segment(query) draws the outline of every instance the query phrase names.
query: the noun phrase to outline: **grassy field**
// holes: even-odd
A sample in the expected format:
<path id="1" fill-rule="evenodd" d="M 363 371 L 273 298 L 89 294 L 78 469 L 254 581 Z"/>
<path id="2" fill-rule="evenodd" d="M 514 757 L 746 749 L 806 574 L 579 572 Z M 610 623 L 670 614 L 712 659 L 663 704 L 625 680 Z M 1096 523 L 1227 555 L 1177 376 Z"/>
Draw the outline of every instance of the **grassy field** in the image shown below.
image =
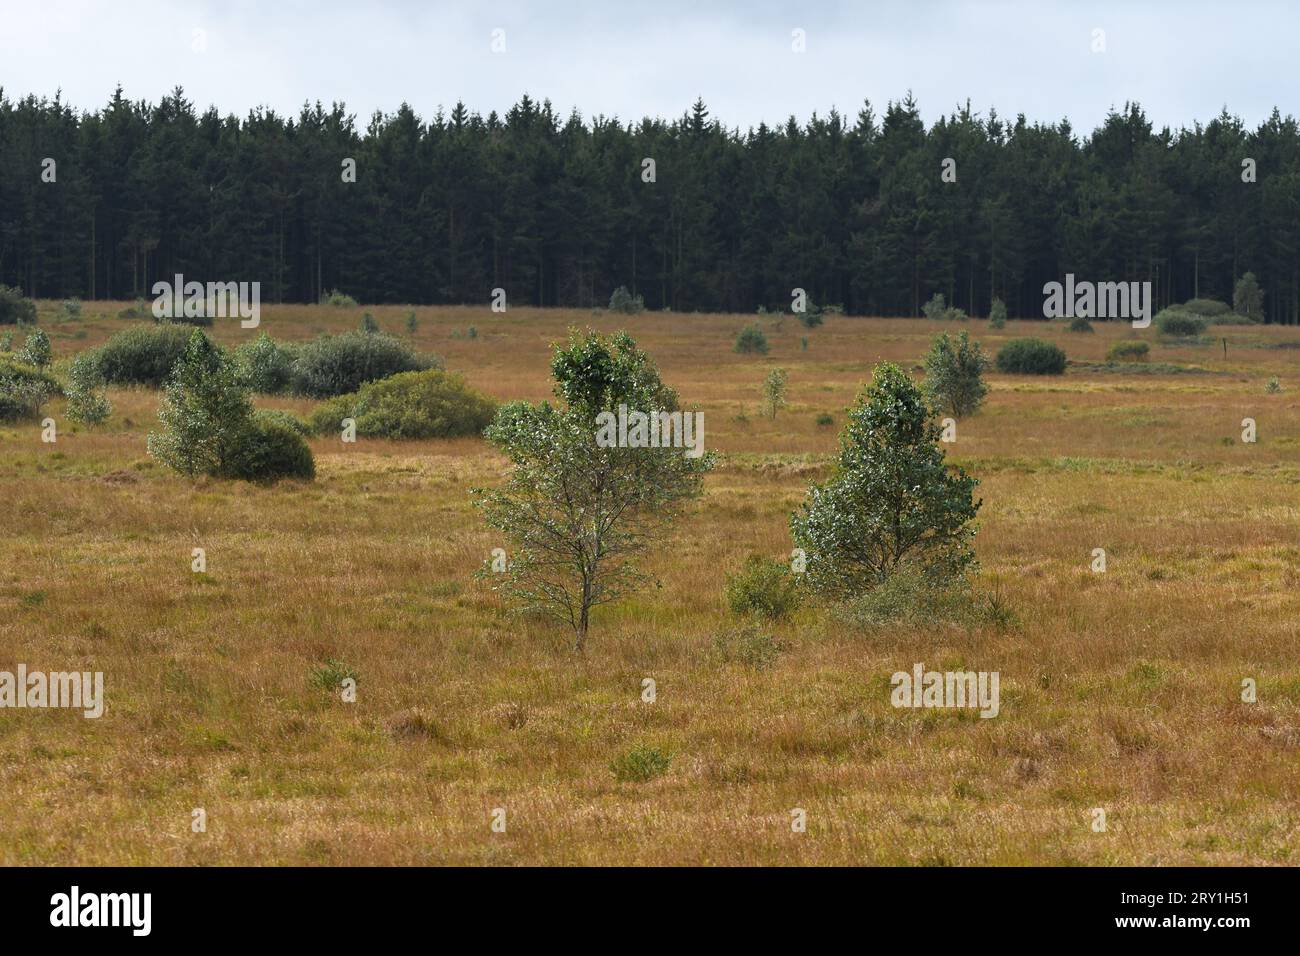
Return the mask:
<path id="1" fill-rule="evenodd" d="M 1100 322 L 1094 335 L 1066 333 L 1063 323 L 962 323 L 989 349 L 1028 333 L 1058 341 L 1075 364 L 1060 378 L 993 376 L 982 413 L 961 421 L 949 457 L 980 479 L 980 588 L 999 591 L 1017 618 L 1010 628 L 938 625 L 854 631 L 811 606 L 773 629 L 783 650 L 765 670 L 718 659 L 712 638 L 737 624 L 720 597 L 726 574 L 751 553 L 789 555 L 788 515 L 832 456 L 845 409 L 882 358 L 918 368 L 938 322 L 834 317 L 810 333 L 788 318 L 765 358 L 733 355 L 730 341 L 751 316 L 658 314 L 627 317 L 568 310 L 419 308 L 416 341 L 495 399 L 548 397 L 550 347 L 571 326 L 630 330 L 685 401 L 705 411 L 706 447 L 723 455 L 700 502 L 647 562 L 663 586 L 596 612 L 585 659 L 568 651 L 569 633 L 542 621 L 515 618 L 474 574 L 498 541 L 470 507 L 469 487 L 498 481 L 506 462 L 483 442 L 313 441 L 318 480 L 269 487 L 179 478 L 145 455 L 159 393 L 111 389 L 114 415 L 98 430 L 74 427 L 53 401 L 59 441 L 43 445 L 38 424 L 0 426 L 0 669 L 103 670 L 107 707 L 98 721 L 67 711 L 0 710 L 0 864 L 1300 864 L 1300 328 L 1212 328 L 1213 343 L 1165 346 L 1147 329 L 1155 370 L 1105 368 L 1106 347 L 1133 330 Z M 1001 715 L 891 708 L 888 676 L 914 664 L 1001 672 Z M 62 359 L 127 326 L 118 303 L 86 302 L 81 320 L 57 321 L 54 303 L 42 303 L 42 322 Z M 288 340 L 355 327 L 363 310 L 264 306 L 261 329 Z M 642 744 L 672 755 L 666 772 L 642 783 L 616 780 L 610 763 Z M 777 364 L 789 370 L 790 406 L 773 421 L 758 416 L 760 381 Z M 314 678 L 327 664 L 359 678 L 355 704 Z M 406 307 L 371 307 L 383 328 L 404 336 Z M 219 319 L 214 337 L 231 345 L 252 334 Z M 311 401 L 258 399 L 260 405 L 306 412 Z M 208 574 L 190 572 L 193 547 L 207 549 Z M 1258 443 L 1241 442 L 1242 418 L 1258 421 Z M 1241 681 L 1257 680 L 1258 702 L 1241 702 Z M 794 807 L 807 810 L 807 832 L 791 832 Z M 207 832 L 191 832 L 192 809 L 206 810 Z M 641 702 L 643 678 L 657 681 L 656 703 Z M 1089 571 L 1097 547 L 1107 550 L 1107 572 Z M 506 809 L 506 832 L 492 832 L 493 809 Z M 1106 832 L 1093 832 L 1093 808 L 1106 809 Z"/>

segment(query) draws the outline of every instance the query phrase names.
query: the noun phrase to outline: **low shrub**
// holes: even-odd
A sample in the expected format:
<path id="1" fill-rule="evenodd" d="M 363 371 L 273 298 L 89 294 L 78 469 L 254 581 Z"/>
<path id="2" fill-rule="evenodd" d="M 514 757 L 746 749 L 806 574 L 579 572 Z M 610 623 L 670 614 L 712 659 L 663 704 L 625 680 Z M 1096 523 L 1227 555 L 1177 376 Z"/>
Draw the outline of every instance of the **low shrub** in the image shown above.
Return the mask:
<path id="1" fill-rule="evenodd" d="M 35 324 L 37 320 L 37 312 L 35 303 L 25 297 L 20 288 L 0 285 L 0 324 Z"/>
<path id="2" fill-rule="evenodd" d="M 1092 333 L 1095 331 L 1091 323 L 1087 317 L 1077 316 L 1070 321 L 1067 327 L 1068 332 L 1083 333 Z"/>
<path id="3" fill-rule="evenodd" d="M 356 299 L 336 289 L 321 294 L 320 303 L 322 305 L 337 307 L 355 307 L 359 304 Z"/>
<path id="4" fill-rule="evenodd" d="M 1111 361 L 1145 361 L 1150 351 L 1148 342 L 1136 340 L 1122 340 L 1112 345 L 1107 351 L 1107 359 Z"/>
<path id="5" fill-rule="evenodd" d="M 1227 303 L 1209 298 L 1195 298 L 1182 304 L 1179 308 L 1184 311 L 1203 316 L 1211 319 L 1231 312 L 1231 307 Z"/>
<path id="6" fill-rule="evenodd" d="M 990 309 L 990 326 L 995 329 L 999 329 L 1004 328 L 1008 317 L 1005 303 L 999 298 L 995 298 Z"/>
<path id="7" fill-rule="evenodd" d="M 239 435 L 222 477 L 259 482 L 270 482 L 285 478 L 311 480 L 315 475 L 314 461 L 310 449 L 301 434 L 292 426 L 282 423 L 276 414 L 257 413 Z"/>
<path id="8" fill-rule="evenodd" d="M 610 311 L 625 314 L 638 314 L 644 310 L 644 301 L 641 295 L 632 295 L 625 286 L 618 286 L 611 295 L 608 307 Z"/>
<path id="9" fill-rule="evenodd" d="M 740 615 L 755 614 L 770 620 L 778 620 L 786 617 L 798 607 L 800 597 L 797 580 L 787 564 L 759 555 L 751 555 L 737 572 L 727 576 L 724 592 L 726 600 L 732 612 Z"/>
<path id="10" fill-rule="evenodd" d="M 944 332 L 934 338 L 925 363 L 926 374 L 925 388 L 933 397 L 940 408 L 960 418 L 976 411 L 982 403 L 988 390 L 982 376 L 990 364 L 979 343 L 971 340 L 964 329 L 955 338 Z"/>
<path id="11" fill-rule="evenodd" d="M 362 437 L 400 439 L 446 438 L 480 434 L 493 420 L 497 408 L 493 402 L 468 386 L 460 376 L 436 369 L 403 373 L 364 385 L 355 393 L 336 397 L 317 407 L 309 416 L 309 426 L 318 434 L 337 430 L 344 418 L 355 418 L 357 435 Z"/>
<path id="12" fill-rule="evenodd" d="M 101 347 L 85 354 L 95 363 L 97 371 L 102 381 L 114 385 L 145 385 L 158 388 L 164 385 L 176 364 L 184 353 L 192 331 L 177 324 L 161 324 L 154 326 L 142 326 L 126 329 L 115 334 Z"/>
<path id="13" fill-rule="evenodd" d="M 102 390 L 104 382 L 94 355 L 83 353 L 75 358 L 70 365 L 66 393 L 68 399 L 67 414 L 74 421 L 88 425 L 96 425 L 105 421 L 111 412 L 112 407 Z"/>
<path id="14" fill-rule="evenodd" d="M 243 385 L 256 393 L 272 395 L 286 392 L 290 387 L 293 377 L 293 365 L 297 350 L 290 343 L 277 342 L 264 332 L 254 339 L 243 343 L 234 350 L 233 358 L 237 372 Z"/>
<path id="15" fill-rule="evenodd" d="M 39 417 L 41 409 L 50 398 L 62 392 L 57 381 L 40 369 L 0 357 L 0 421 L 9 422 L 24 421 Z"/>
<path id="16" fill-rule="evenodd" d="M 735 338 L 734 351 L 741 354 L 767 354 L 770 348 L 767 338 L 759 326 L 755 324 L 751 324 L 742 328 Z"/>
<path id="17" fill-rule="evenodd" d="M 52 349 L 49 337 L 43 330 L 38 328 L 28 335 L 23 348 L 18 354 L 19 360 L 24 363 L 39 368 L 43 368 L 51 363 L 52 355 Z"/>
<path id="18" fill-rule="evenodd" d="M 309 424 L 301 418 L 287 411 L 279 409 L 259 409 L 254 413 L 256 418 L 265 422 L 282 426 L 287 428 L 302 436 L 307 437 L 312 433 Z"/>
<path id="19" fill-rule="evenodd" d="M 66 318 L 75 320 L 81 316 L 82 308 L 81 302 L 75 298 L 70 298 L 62 302 L 61 307 L 61 315 Z"/>
<path id="20" fill-rule="evenodd" d="M 1177 309 L 1163 309 L 1155 318 L 1155 324 L 1160 333 L 1167 336 L 1183 338 L 1197 336 L 1203 333 L 1207 326 L 1206 320 L 1196 315 L 1184 312 Z"/>
<path id="21" fill-rule="evenodd" d="M 610 764 L 610 768 L 617 780 L 621 782 L 644 782 L 666 773 L 671 763 L 672 754 L 659 748 L 642 744 L 615 758 Z"/>
<path id="22" fill-rule="evenodd" d="M 386 334 L 354 331 L 333 336 L 323 336 L 298 348 L 293 362 L 291 388 L 294 392 L 311 397 L 326 398 L 357 391 L 363 384 L 401 373 L 441 367 L 441 361 L 435 356 L 418 354 L 402 341 Z"/>
<path id="23" fill-rule="evenodd" d="M 858 596 L 836 610 L 836 615 L 850 626 L 869 628 L 901 624 L 915 624 L 922 625 L 940 622 L 973 624 L 980 623 L 984 610 L 976 599 L 968 578 L 957 576 L 940 585 L 920 571 L 909 568 L 895 573 L 872 589 Z M 996 606 L 1000 614 L 1005 612 L 1000 603 Z"/>
<path id="24" fill-rule="evenodd" d="M 1066 355 L 1058 346 L 1037 338 L 1022 338 L 1009 341 L 996 355 L 996 366 L 1000 372 L 1016 374 L 1063 374 L 1066 364 Z"/>

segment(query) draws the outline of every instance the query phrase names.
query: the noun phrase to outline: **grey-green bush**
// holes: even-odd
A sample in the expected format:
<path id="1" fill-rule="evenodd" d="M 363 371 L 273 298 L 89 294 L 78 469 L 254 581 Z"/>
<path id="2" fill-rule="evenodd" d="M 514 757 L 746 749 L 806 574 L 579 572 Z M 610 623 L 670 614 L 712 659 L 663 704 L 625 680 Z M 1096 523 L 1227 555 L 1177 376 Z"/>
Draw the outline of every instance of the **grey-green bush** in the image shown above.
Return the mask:
<path id="1" fill-rule="evenodd" d="M 284 478 L 310 480 L 315 476 L 314 459 L 306 441 L 293 427 L 283 424 L 274 417 L 260 414 L 255 415 L 241 432 L 226 467 L 221 476 L 248 481 L 267 482 Z"/>
<path id="2" fill-rule="evenodd" d="M 736 337 L 733 349 L 736 353 L 745 354 L 767 354 L 769 350 L 769 344 L 765 335 L 759 326 L 755 324 L 750 324 L 742 328 Z"/>
<path id="3" fill-rule="evenodd" d="M 69 367 L 68 379 L 69 383 L 65 391 L 68 399 L 67 414 L 74 421 L 88 425 L 96 425 L 105 421 L 111 412 L 112 407 L 102 390 L 104 382 L 94 355 L 83 353 L 75 358 Z"/>
<path id="4" fill-rule="evenodd" d="M 38 418 L 42 407 L 52 396 L 60 394 L 61 390 L 57 382 L 42 370 L 4 358 L 0 358 L 0 421 L 13 422 Z"/>
<path id="5" fill-rule="evenodd" d="M 28 335 L 23 348 L 19 353 L 19 359 L 26 364 L 39 368 L 43 368 L 49 364 L 52 358 L 52 350 L 49 337 L 43 330 L 38 328 Z"/>
<path id="6" fill-rule="evenodd" d="M 309 417 L 309 426 L 316 434 L 338 431 L 344 418 L 354 418 L 358 437 L 405 439 L 446 438 L 481 434 L 497 413 L 495 403 L 468 386 L 460 376 L 436 368 L 424 371 L 403 373 L 363 385 L 358 392 L 334 398 L 317 407 Z"/>
<path id="7" fill-rule="evenodd" d="M 37 313 L 35 304 L 24 296 L 19 288 L 0 285 L 0 324 L 34 324 L 37 320 Z"/>
<path id="8" fill-rule="evenodd" d="M 1164 309 L 1155 318 L 1155 325 L 1161 334 L 1173 337 L 1192 337 L 1202 334 L 1207 326 L 1207 321 L 1196 315 L 1184 312 L 1177 309 Z"/>
<path id="9" fill-rule="evenodd" d="M 145 385 L 157 388 L 163 386 L 189 343 L 192 330 L 182 325 L 162 324 L 153 326 L 139 326 L 123 330 L 115 334 L 102 346 L 89 353 L 102 380 L 111 385 Z"/>
<path id="10" fill-rule="evenodd" d="M 608 307 L 610 311 L 625 314 L 638 314 L 644 310 L 644 301 L 641 295 L 632 295 L 625 286 L 618 286 L 611 295 Z"/>
<path id="11" fill-rule="evenodd" d="M 353 331 L 334 336 L 323 336 L 298 348 L 292 367 L 292 391 L 314 398 L 325 398 L 354 392 L 366 383 L 401 373 L 441 367 L 441 360 L 434 356 L 416 353 L 404 342 L 387 334 Z"/>
<path id="12" fill-rule="evenodd" d="M 337 307 L 356 307 L 358 304 L 356 299 L 336 289 L 323 293 L 320 299 L 320 304 Z"/>
<path id="13" fill-rule="evenodd" d="M 727 576 L 724 593 L 728 605 L 733 613 L 740 615 L 753 614 L 772 620 L 785 618 L 800 605 L 797 580 L 788 565 L 761 555 L 750 555 L 739 570 Z"/>
<path id="14" fill-rule="evenodd" d="M 962 331 L 953 339 L 945 332 L 935 338 L 925 361 L 926 376 L 925 387 L 940 408 L 959 418 L 976 412 L 988 391 L 982 377 L 990 364 L 978 342 L 972 341 L 966 331 Z"/>
<path id="15" fill-rule="evenodd" d="M 1037 338 L 1017 338 L 1007 343 L 997 354 L 995 363 L 998 370 L 1005 373 L 1018 374 L 1062 374 L 1066 366 L 1066 355 L 1060 348 L 1053 344 Z"/>
<path id="16" fill-rule="evenodd" d="M 289 343 L 278 342 L 263 331 L 257 338 L 240 344 L 235 350 L 233 357 L 236 369 L 244 385 L 256 393 L 272 395 L 288 391 L 293 379 L 293 364 L 297 350 Z"/>
<path id="17" fill-rule="evenodd" d="M 1092 333 L 1095 331 L 1091 323 L 1087 317 L 1080 316 L 1076 316 L 1068 324 L 1067 329 L 1069 332 L 1080 333 Z"/>
<path id="18" fill-rule="evenodd" d="M 1260 286 L 1253 272 L 1247 272 L 1235 283 L 1233 299 L 1233 311 L 1242 316 L 1256 322 L 1262 321 L 1264 317 L 1263 308 L 1264 293 Z"/>
<path id="19" fill-rule="evenodd" d="M 995 298 L 990 309 L 990 324 L 992 328 L 997 329 L 1004 328 L 1008 317 L 1005 303 L 999 298 Z"/>
<path id="20" fill-rule="evenodd" d="M 1149 353 L 1149 345 L 1146 341 L 1132 340 L 1122 340 L 1111 346 L 1107 353 L 1107 359 L 1111 361 L 1141 361 L 1146 359 Z"/>

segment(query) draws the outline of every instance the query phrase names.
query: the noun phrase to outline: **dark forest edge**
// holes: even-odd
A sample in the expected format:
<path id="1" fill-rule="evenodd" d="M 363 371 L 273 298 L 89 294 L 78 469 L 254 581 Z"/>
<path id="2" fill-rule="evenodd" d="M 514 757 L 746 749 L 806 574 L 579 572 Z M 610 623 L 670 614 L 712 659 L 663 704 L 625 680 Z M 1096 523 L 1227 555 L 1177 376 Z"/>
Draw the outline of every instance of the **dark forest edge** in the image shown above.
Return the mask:
<path id="1" fill-rule="evenodd" d="M 305 106 L 296 118 L 256 109 L 242 119 L 196 109 L 179 88 L 156 104 L 128 101 L 119 88 L 101 110 L 81 113 L 60 99 L 0 97 L 0 279 L 39 298 L 126 299 L 148 295 L 153 282 L 182 272 L 187 278 L 260 281 L 265 302 L 314 302 L 336 287 L 365 303 L 487 303 L 494 288 L 506 289 L 511 305 L 603 307 L 616 287 L 626 286 L 652 309 L 743 312 L 788 308 L 793 287 L 851 314 L 918 315 L 934 293 L 970 315 L 988 315 L 993 299 L 1004 299 L 1012 316 L 1042 316 L 1043 285 L 1071 273 L 1093 281 L 1151 281 L 1158 307 L 1199 297 L 1231 302 L 1237 279 L 1251 270 L 1263 289 L 1266 321 L 1300 323 L 1300 127 L 1277 110 L 1253 132 L 1227 112 L 1189 129 L 1154 128 L 1137 103 L 1112 112 L 1093 134 L 1080 137 L 1067 121 L 1049 124 L 974 113 L 968 104 L 926 128 L 911 94 L 877 114 L 868 101 L 852 121 L 837 113 L 746 131 L 728 130 L 699 102 L 678 120 L 563 117 L 526 95 L 503 115 L 470 113 L 461 103 L 425 122 L 407 105 L 360 128 L 342 104 Z M 355 160 L 355 182 L 344 182 L 347 159 Z M 948 158 L 956 182 L 941 177 Z"/>

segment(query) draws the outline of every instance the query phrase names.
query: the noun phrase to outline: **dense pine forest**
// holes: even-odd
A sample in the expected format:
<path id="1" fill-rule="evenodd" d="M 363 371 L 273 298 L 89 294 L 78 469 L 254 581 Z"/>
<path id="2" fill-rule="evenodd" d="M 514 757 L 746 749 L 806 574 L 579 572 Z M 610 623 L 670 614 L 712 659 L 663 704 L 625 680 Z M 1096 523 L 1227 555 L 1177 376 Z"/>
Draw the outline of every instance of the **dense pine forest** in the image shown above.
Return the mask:
<path id="1" fill-rule="evenodd" d="M 564 117 L 526 96 L 502 115 L 471 113 L 461 104 L 426 121 L 406 105 L 361 127 L 343 105 L 305 107 L 296 118 L 258 109 L 242 119 L 196 109 L 179 88 L 156 104 L 128 101 L 119 87 L 103 109 L 86 114 L 57 98 L 0 99 L 0 281 L 39 297 L 144 297 L 158 278 L 261 281 L 263 301 L 314 301 L 334 287 L 366 302 L 487 303 L 494 287 L 506 288 L 511 305 L 599 306 L 624 284 L 654 309 L 726 311 L 788 306 L 793 286 L 853 314 L 914 315 L 936 291 L 973 315 L 986 315 L 993 297 L 1004 299 L 1013 315 L 1042 315 L 1042 285 L 1069 272 L 1093 281 L 1151 280 L 1158 305 L 1202 296 L 1231 300 L 1234 280 L 1249 269 L 1259 277 L 1270 322 L 1300 322 L 1300 128 L 1277 111 L 1255 131 L 1227 112 L 1191 129 L 1155 128 L 1136 103 L 1112 112 L 1092 134 L 1080 134 L 1066 121 L 1045 125 L 961 108 L 927 128 L 911 95 L 877 113 L 868 102 L 852 120 L 836 112 L 745 131 L 728 128 L 700 102 L 678 120 Z M 344 181 L 348 158 L 355 160 L 355 182 Z M 1255 182 L 1242 168 L 1253 159 Z"/>

